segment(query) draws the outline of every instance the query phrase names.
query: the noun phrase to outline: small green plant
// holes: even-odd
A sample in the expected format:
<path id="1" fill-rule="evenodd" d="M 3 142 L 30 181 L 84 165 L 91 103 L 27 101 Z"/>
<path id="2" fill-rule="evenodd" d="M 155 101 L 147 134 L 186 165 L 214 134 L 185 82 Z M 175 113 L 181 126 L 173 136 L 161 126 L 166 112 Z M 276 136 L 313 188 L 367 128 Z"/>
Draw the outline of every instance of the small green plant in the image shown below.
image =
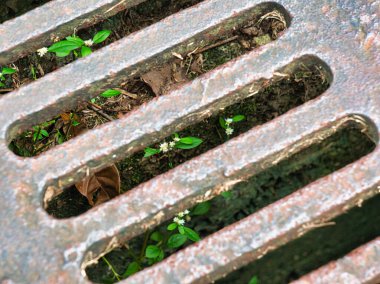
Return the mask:
<path id="1" fill-rule="evenodd" d="M 192 149 L 198 147 L 203 141 L 202 139 L 194 137 L 182 137 L 181 139 L 177 133 L 175 133 L 172 141 L 168 142 L 165 141 L 161 143 L 159 148 L 158 149 L 149 147 L 144 150 L 145 154 L 144 155 L 145 158 L 148 157 L 158 154 L 162 152 L 163 153 L 169 152 L 170 150 L 177 149 Z"/>
<path id="2" fill-rule="evenodd" d="M 55 53 L 57 57 L 65 57 L 69 55 L 72 51 L 76 57 L 84 57 L 90 55 L 92 52 L 91 45 L 98 44 L 106 40 L 110 36 L 111 32 L 110 30 L 103 30 L 95 34 L 96 35 L 92 39 L 84 40 L 74 34 L 74 35 L 66 37 L 66 39 L 55 43 L 48 48 L 46 47 L 37 50 L 38 56 L 42 57 L 48 52 Z"/>
<path id="3" fill-rule="evenodd" d="M 3 67 L 0 73 L 0 87 L 5 87 L 5 84 L 2 82 L 6 79 L 4 75 L 9 75 L 13 74 L 17 72 L 15 69 L 6 67 Z"/>
<path id="4" fill-rule="evenodd" d="M 111 279 L 106 279 L 111 282 L 119 281 L 128 277 L 136 273 L 144 268 L 152 265 L 162 260 L 168 252 L 172 252 L 184 245 L 187 241 L 196 242 L 201 239 L 198 233 L 185 224 L 190 221 L 192 216 L 198 216 L 206 214 L 209 210 L 211 205 L 209 201 L 200 203 L 191 210 L 187 210 L 180 212 L 174 217 L 172 222 L 166 227 L 162 226 L 156 229 L 155 231 L 146 233 L 144 239 L 140 252 L 137 254 L 133 252 L 131 247 L 127 246 L 129 255 L 131 255 L 131 261 L 128 265 L 124 273 L 119 274 L 108 260 L 103 256 L 103 260 L 107 265 L 113 275 Z"/>
<path id="5" fill-rule="evenodd" d="M 232 124 L 235 123 L 239 122 L 245 119 L 245 116 L 243 115 L 235 115 L 234 117 L 228 118 L 219 117 L 219 122 L 222 128 L 225 129 L 225 132 L 228 137 L 232 135 L 234 131 L 233 127 L 232 129 Z"/>
<path id="6" fill-rule="evenodd" d="M 257 276 L 253 276 L 250 280 L 248 284 L 259 284 L 259 280 Z"/>
<path id="7" fill-rule="evenodd" d="M 36 126 L 33 126 L 33 141 L 36 142 L 50 136 L 47 130 L 45 129 L 56 122 L 55 120 L 51 120 L 49 121 L 48 121 Z"/>
<path id="8" fill-rule="evenodd" d="M 101 97 L 108 98 L 116 96 L 121 94 L 121 91 L 113 89 L 109 89 L 107 90 L 100 95 Z"/>

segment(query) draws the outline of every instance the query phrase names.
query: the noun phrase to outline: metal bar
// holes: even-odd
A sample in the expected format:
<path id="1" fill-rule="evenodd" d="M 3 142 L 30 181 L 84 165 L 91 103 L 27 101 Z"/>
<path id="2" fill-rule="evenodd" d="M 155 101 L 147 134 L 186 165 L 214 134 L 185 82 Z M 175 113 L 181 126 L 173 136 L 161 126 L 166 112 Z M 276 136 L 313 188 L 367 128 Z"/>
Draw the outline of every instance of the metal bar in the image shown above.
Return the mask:
<path id="1" fill-rule="evenodd" d="M 292 282 L 292 284 L 316 284 L 331 283 L 342 284 L 367 283 L 372 284 L 380 283 L 380 237 L 354 250 L 342 258 L 332 262 L 304 276 L 296 281 Z"/>

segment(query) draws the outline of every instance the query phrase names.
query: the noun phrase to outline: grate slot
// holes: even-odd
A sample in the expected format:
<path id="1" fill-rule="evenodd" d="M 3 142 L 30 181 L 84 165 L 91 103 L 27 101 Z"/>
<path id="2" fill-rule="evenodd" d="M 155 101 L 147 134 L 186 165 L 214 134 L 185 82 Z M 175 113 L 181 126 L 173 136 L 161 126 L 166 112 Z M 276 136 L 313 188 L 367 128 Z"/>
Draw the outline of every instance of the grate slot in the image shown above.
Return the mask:
<path id="1" fill-rule="evenodd" d="M 364 202 L 360 207 L 356 207 L 333 219 L 317 225 L 314 229 L 299 238 L 292 241 L 267 254 L 261 258 L 217 281 L 218 284 L 248 283 L 253 276 L 257 276 L 261 283 L 271 283 L 275 284 L 284 283 L 290 283 L 313 270 L 343 256 L 352 250 L 372 240 L 380 235 L 380 225 L 378 211 L 380 203 L 380 194 Z M 360 261 L 354 266 L 355 267 L 360 266 Z M 340 281 L 332 281 L 332 283 L 342 283 Z M 338 280 L 340 275 L 335 275 Z M 328 281 L 322 283 L 331 283 Z"/>
<path id="2" fill-rule="evenodd" d="M 378 264 L 380 260 L 378 249 L 380 246 L 380 238 L 378 238 L 356 249 L 346 256 L 336 261 L 330 263 L 303 277 L 299 280 L 291 283 L 298 284 L 318 284 L 334 282 L 335 283 L 347 283 L 347 281 L 362 283 L 378 283 L 380 280 L 380 272 Z"/>
<path id="3" fill-rule="evenodd" d="M 84 28 L 109 17 L 120 11 L 137 5 L 145 0 L 130 0 L 126 1 L 114 0 L 76 0 L 72 1 L 60 0 L 54 0 L 23 15 L 0 25 L 0 34 L 1 38 L 0 47 L 0 65 L 6 64 L 37 50 L 39 48 L 47 45 L 52 42 L 57 38 L 62 38 L 71 34 L 74 29 Z"/>

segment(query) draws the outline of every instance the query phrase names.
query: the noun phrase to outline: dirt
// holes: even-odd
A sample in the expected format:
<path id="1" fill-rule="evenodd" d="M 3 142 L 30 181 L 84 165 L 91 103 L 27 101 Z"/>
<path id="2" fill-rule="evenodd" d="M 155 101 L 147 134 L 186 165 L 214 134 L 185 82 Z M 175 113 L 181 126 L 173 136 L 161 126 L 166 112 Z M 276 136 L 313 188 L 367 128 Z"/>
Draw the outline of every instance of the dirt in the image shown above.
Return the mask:
<path id="1" fill-rule="evenodd" d="M 310 147 L 255 176 L 246 182 L 236 185 L 231 191 L 232 195 L 227 198 L 219 196 L 211 200 L 211 208 L 207 215 L 194 217 L 186 225 L 196 230 L 203 238 L 217 231 L 246 217 L 264 207 L 288 195 L 302 187 L 345 166 L 372 151 L 376 145 L 358 128 L 347 126 L 322 142 Z M 361 209 L 354 209 L 335 220 L 336 225 L 328 228 L 323 228 L 313 231 L 294 243 L 287 244 L 289 248 L 279 249 L 285 255 L 275 252 L 259 261 L 257 265 L 253 264 L 247 268 L 243 268 L 244 273 L 240 275 L 240 271 L 230 276 L 222 283 L 248 283 L 251 276 L 258 275 L 261 283 L 288 283 L 287 279 L 295 279 L 317 267 L 345 254 L 355 247 L 368 241 L 380 234 L 380 226 L 374 226 L 378 217 L 379 197 L 374 201 L 367 202 Z M 107 260 L 112 264 L 118 273 L 122 274 L 132 260 L 131 254 L 139 255 L 142 247 L 144 236 L 140 236 L 128 242 L 128 248 L 118 248 L 106 255 Z M 112 274 L 105 262 L 100 260 L 98 264 L 87 268 L 87 274 L 92 281 L 106 283 L 112 278 Z M 164 231 L 168 223 L 166 222 L 153 230 Z M 167 250 L 165 255 L 170 255 L 176 251 Z M 149 266 L 145 262 L 144 267 Z M 367 203 L 371 204 L 368 208 Z"/>

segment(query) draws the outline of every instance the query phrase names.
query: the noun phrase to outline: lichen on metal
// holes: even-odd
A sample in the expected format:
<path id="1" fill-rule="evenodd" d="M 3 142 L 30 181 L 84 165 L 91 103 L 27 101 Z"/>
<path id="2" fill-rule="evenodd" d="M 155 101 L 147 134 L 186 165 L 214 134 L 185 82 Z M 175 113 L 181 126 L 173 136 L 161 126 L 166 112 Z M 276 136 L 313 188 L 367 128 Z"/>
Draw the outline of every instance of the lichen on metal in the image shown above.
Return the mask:
<path id="1" fill-rule="evenodd" d="M 292 25 L 279 40 L 228 63 L 166 95 L 157 98 L 121 119 L 104 125 L 34 158 L 18 158 L 7 148 L 7 144 L 16 133 L 73 105 L 78 101 L 94 96 L 124 76 L 131 77 L 147 69 L 152 63 L 170 55 L 172 51 L 190 50 L 191 43 L 203 40 L 235 16 L 246 17 L 262 0 L 208 0 L 129 36 L 36 81 L 0 98 L 0 188 L 1 244 L 0 281 L 10 280 L 16 283 L 87 283 L 81 272 L 88 257 L 96 257 L 108 247 L 129 239 L 173 216 L 177 212 L 205 198 L 209 198 L 244 178 L 257 172 L 298 143 L 348 117 L 360 116 L 372 130 L 374 140 L 378 141 L 380 122 L 380 60 L 378 30 L 380 1 L 320 0 L 301 1 L 281 0 L 272 5 L 284 7 L 292 17 Z M 197 121 L 239 98 L 238 91 L 263 78 L 271 78 L 278 69 L 303 56 L 320 59 L 331 69 L 334 78 L 330 88 L 321 97 L 246 133 L 139 186 L 127 193 L 80 216 L 65 220 L 56 220 L 46 214 L 41 204 L 44 190 L 48 184 L 63 187 L 74 183 L 82 177 L 137 151 L 171 133 Z M 125 283 L 203 283 L 212 281 L 241 266 L 256 259 L 272 249 L 306 232 L 314 222 L 320 222 L 341 214 L 361 201 L 377 194 L 380 183 L 380 150 L 378 146 L 372 153 L 353 164 L 314 183 L 201 241 L 126 280 Z M 2 48 L 1 58 L 12 58 L 13 51 Z M 34 17 L 39 14 L 30 13 L 22 17 Z M 84 70 L 89 74 L 85 77 L 81 76 Z M 2 32 L 8 25 L 0 25 Z M 25 50 L 31 44 L 25 41 Z M 251 146 L 243 150 L 241 145 Z"/>

